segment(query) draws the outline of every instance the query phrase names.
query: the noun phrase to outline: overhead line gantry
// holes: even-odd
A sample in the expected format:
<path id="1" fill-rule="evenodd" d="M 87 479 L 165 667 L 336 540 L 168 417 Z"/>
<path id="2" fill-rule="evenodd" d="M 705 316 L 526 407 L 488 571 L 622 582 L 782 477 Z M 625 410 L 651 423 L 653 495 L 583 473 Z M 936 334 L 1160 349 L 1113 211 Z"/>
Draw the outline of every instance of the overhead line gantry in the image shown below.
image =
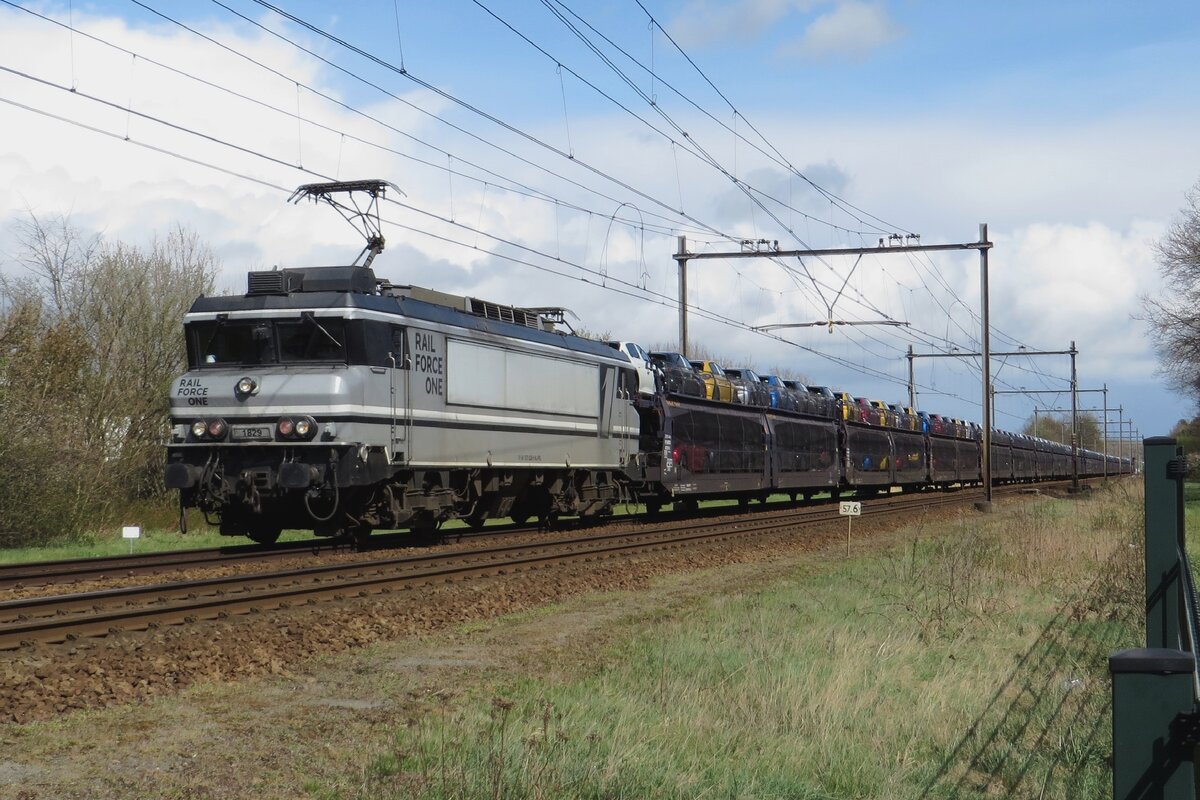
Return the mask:
<path id="1" fill-rule="evenodd" d="M 686 236 L 678 236 L 678 251 L 673 257 L 679 267 L 679 327 L 681 352 L 687 354 L 687 265 L 689 261 L 709 259 L 780 258 L 797 258 L 848 255 L 878 255 L 904 253 L 978 250 L 980 257 L 981 308 L 981 344 L 983 369 L 982 394 L 983 417 L 986 422 L 991 419 L 990 331 L 988 289 L 988 253 L 994 244 L 988 240 L 987 224 L 979 224 L 979 240 L 974 242 L 935 244 L 914 244 L 920 236 L 893 234 L 880 239 L 877 247 L 819 248 L 782 250 L 778 248 L 778 242 L 765 242 L 769 247 L 730 252 L 688 253 Z M 990 510 L 992 498 L 992 475 L 990 453 L 990 425 L 986 423 L 983 427 L 982 470 L 985 500 L 977 505 L 981 510 Z"/>

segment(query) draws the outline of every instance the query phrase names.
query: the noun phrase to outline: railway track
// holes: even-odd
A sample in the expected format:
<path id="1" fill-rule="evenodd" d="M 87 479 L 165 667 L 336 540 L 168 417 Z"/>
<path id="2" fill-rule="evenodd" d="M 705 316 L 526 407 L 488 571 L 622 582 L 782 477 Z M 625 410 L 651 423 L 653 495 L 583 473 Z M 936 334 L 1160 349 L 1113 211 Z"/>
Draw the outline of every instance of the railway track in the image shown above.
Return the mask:
<path id="1" fill-rule="evenodd" d="M 247 544 L 181 551 L 173 551 L 133 555 L 37 562 L 0 566 L 0 589 L 22 589 L 146 575 L 162 575 L 185 570 L 224 566 L 231 563 L 264 563 L 309 555 L 319 557 L 329 553 L 363 551 L 369 552 L 426 545 L 430 540 L 423 540 L 410 532 L 372 535 L 363 547 L 338 539 L 312 539 L 268 545 Z M 455 529 L 441 532 L 446 542 L 537 533 L 537 527 L 502 525 L 477 531 Z M 826 500 L 806 501 L 801 505 L 786 503 L 787 513 L 795 513 L 806 508 L 825 507 L 837 501 Z M 744 513 L 746 509 L 732 506 L 704 510 L 707 516 Z M 693 515 L 668 511 L 655 519 L 664 521 L 694 519 Z M 566 531 L 580 526 L 573 520 L 561 525 Z M 774 513 L 775 503 L 763 507 L 758 513 Z M 623 521 L 617 518 L 610 521 L 615 525 Z M 1039 484 L 1045 488 L 1060 484 Z M 629 524 L 636 525 L 640 521 L 634 518 Z"/>
<path id="2" fill-rule="evenodd" d="M 362 544 L 340 539 L 312 539 L 268 545 L 252 544 L 146 554 L 0 565 L 0 590 L 14 588 L 22 589 L 137 576 L 166 574 L 184 570 L 223 566 L 232 563 L 268 563 L 282 559 L 308 555 L 318 557 L 324 554 L 342 552 L 369 552 L 428 545 L 432 540 L 407 533 L 374 534 Z M 440 531 L 440 541 L 451 542 L 538 533 L 537 526 L 498 525 L 475 531 L 465 528 Z M 663 520 L 692 518 L 683 512 L 667 512 L 657 518 Z M 741 513 L 745 510 L 731 506 L 707 511 L 711 514 Z M 563 531 L 583 527 L 577 520 L 570 520 L 559 524 Z M 609 518 L 612 523 L 618 524 L 626 520 Z M 638 524 L 638 519 L 628 519 L 630 525 Z M 815 501 L 824 505 L 832 501 Z"/>
<path id="3" fill-rule="evenodd" d="M 37 643 L 51 643 L 244 614 L 410 589 L 425 585 L 534 570 L 571 562 L 597 560 L 781 532 L 839 519 L 836 505 L 758 513 L 751 518 L 671 521 L 654 526 L 483 547 L 447 553 L 402 554 L 351 563 L 328 564 L 269 572 L 15 600 L 0 603 L 0 650 L 10 650 Z M 982 497 L 982 490 L 964 490 L 951 493 L 884 496 L 865 503 L 862 516 L 866 517 L 969 503 Z M 995 492 L 1018 491 L 1024 487 L 1006 487 Z"/>
<path id="4" fill-rule="evenodd" d="M 231 563 L 269 562 L 299 556 L 370 551 L 419 546 L 429 543 L 410 533 L 373 535 L 365 548 L 344 539 L 312 539 L 268 545 L 247 544 L 179 551 L 168 551 L 135 555 L 36 562 L 0 566 L 0 589 L 38 587 L 140 575 L 164 574 L 174 571 L 218 566 Z M 532 532 L 537 528 L 497 526 L 484 531 L 454 530 L 449 538 L 466 539 L 484 536 Z"/>

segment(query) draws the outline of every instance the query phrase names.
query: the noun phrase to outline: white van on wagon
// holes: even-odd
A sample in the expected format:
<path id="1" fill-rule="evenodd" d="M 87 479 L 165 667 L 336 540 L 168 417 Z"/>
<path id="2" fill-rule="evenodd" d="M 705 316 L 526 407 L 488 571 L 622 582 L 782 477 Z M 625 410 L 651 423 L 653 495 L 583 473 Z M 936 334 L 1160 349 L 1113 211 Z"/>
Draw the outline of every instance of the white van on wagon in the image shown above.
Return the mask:
<path id="1" fill-rule="evenodd" d="M 619 341 L 608 341 L 607 345 L 625 354 L 631 362 L 637 374 L 638 382 L 638 393 L 648 395 L 653 395 L 657 392 L 656 372 L 650 360 L 649 355 L 641 346 L 633 342 Z"/>

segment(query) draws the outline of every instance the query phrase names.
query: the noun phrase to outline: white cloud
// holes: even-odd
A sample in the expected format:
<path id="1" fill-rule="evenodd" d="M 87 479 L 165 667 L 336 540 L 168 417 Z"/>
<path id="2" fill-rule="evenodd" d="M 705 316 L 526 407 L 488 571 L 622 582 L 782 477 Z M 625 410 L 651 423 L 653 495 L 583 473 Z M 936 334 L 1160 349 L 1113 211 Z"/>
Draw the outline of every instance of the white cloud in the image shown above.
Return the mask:
<path id="1" fill-rule="evenodd" d="M 829 0 L 692 0 L 680 9 L 667 27 L 682 46 L 696 48 L 730 42 L 742 44 L 756 42 L 774 28 L 786 26 L 795 14 L 804 14 L 830 4 Z M 799 38 L 782 45 L 777 50 L 777 55 L 815 60 L 830 58 L 858 60 L 903 35 L 904 29 L 891 18 L 882 0 L 834 0 L 833 6 L 810 21 Z"/>
<path id="2" fill-rule="evenodd" d="M 401 158 L 280 113 L 148 63 L 151 58 L 291 113 L 298 107 L 306 119 L 410 153 L 415 146 L 362 116 L 343 109 L 175 27 L 132 28 L 120 19 L 74 15 L 77 28 L 141 55 L 138 59 L 15 10 L 0 11 L 0 26 L 5 32 L 5 66 L 77 90 L 74 94 L 9 73 L 0 74 L 0 97 L 110 133 L 106 136 L 7 104 L 0 106 L 6 144 L 0 159 L 0 219 L 32 211 L 45 214 L 70 213 L 77 224 L 136 242 L 179 222 L 195 228 L 220 253 L 236 253 L 256 266 L 305 263 L 316 249 L 342 247 L 350 259 L 361 245 L 353 231 L 327 209 L 288 209 L 280 191 L 140 146 L 142 142 L 287 189 L 322 179 L 293 167 L 298 164 L 329 176 L 353 177 L 402 175 Z M 336 98 L 338 94 L 312 60 L 266 35 L 249 36 L 211 25 L 205 32 L 290 77 Z M 394 102 L 387 104 L 386 119 L 396 127 L 419 134 L 426 122 L 414 112 Z M 236 145 L 241 150 L 158 124 L 126 111 L 125 107 Z M 240 286 L 243 261 L 227 267 L 226 285 Z M 116 109 L 85 98 L 85 93 L 117 104 Z M 0 255 L 12 255 L 13 242 L 0 242 Z M 438 102 L 422 97 L 424 107 L 438 109 Z M 252 153 L 268 154 L 282 163 L 261 159 Z"/>
<path id="3" fill-rule="evenodd" d="M 861 2 L 857 0 L 839 0 L 836 6 L 811 22 L 799 40 L 782 46 L 777 51 L 778 55 L 815 60 L 834 58 L 861 60 L 875 50 L 900 38 L 905 30 L 890 17 L 882 2 Z"/>
<path id="4" fill-rule="evenodd" d="M 1164 227 L 1159 222 L 1135 221 L 1125 230 L 1115 230 L 1099 223 L 1081 225 L 1037 223 L 997 239 L 998 254 L 992 274 L 992 286 L 1006 306 L 1001 317 L 1008 329 L 1022 331 L 1030 340 L 1061 350 L 1073 339 L 1082 352 L 1081 363 L 1093 381 L 1099 376 L 1123 373 L 1127 378 L 1151 379 L 1154 365 L 1144 324 L 1132 318 L 1139 312 L 1139 295 L 1157 290 L 1159 282 L 1149 242 L 1161 235 Z"/>
<path id="5" fill-rule="evenodd" d="M 389 248 L 376 263 L 380 276 L 509 303 L 570 306 L 587 328 L 655 344 L 676 338 L 674 233 L 640 232 L 609 223 L 614 212 L 654 225 L 667 210 L 598 179 L 577 163 L 585 160 L 725 230 L 792 243 L 719 174 L 618 115 L 571 116 L 575 162 L 553 161 L 519 141 L 513 148 L 618 199 L 605 201 L 527 165 L 516 164 L 388 99 L 372 103 L 366 111 L 458 154 L 453 167 L 474 173 L 461 159 L 470 158 L 558 197 L 595 209 L 591 214 L 520 196 L 462 178 L 446 179 L 444 155 L 302 91 L 301 111 L 329 125 L 433 162 L 429 167 L 296 121 L 139 63 L 110 54 L 75 37 L 77 86 L 290 161 L 342 178 L 385 177 L 400 183 L 412 205 L 547 252 L 545 260 L 414 212 L 385 206 L 385 217 L 463 243 L 458 245 L 388 227 Z M 1139 293 L 1154 290 L 1156 278 L 1148 245 L 1179 206 L 1200 165 L 1190 132 L 1198 127 L 1185 108 L 1174 119 L 1106 116 L 1058 126 L 981 116 L 943 117 L 900 108 L 855 117 L 759 115 L 755 125 L 821 184 L 935 242 L 971 239 L 981 219 L 992 224 L 993 324 L 1036 347 L 1081 346 L 1081 381 L 1147 382 L 1155 363 L 1143 330 L 1129 319 Z M 245 269 L 349 260 L 362 245 L 357 235 L 326 207 L 284 205 L 282 193 L 121 141 L 127 126 L 133 140 L 153 142 L 286 187 L 318 178 L 166 131 L 115 110 L 96 110 L 80 97 L 0 74 L 0 95 L 114 132 L 115 140 L 0 104 L 5 143 L 0 156 L 0 256 L 12 252 L 4 224 L 30 207 L 41 213 L 73 212 L 77 221 L 112 237 L 141 241 L 177 222 L 194 227 L 226 260 L 224 285 L 240 289 Z M 910 260 L 863 262 L 834 313 L 863 319 L 878 310 L 969 346 L 977 294 L 977 260 L 942 256 L 932 262 L 961 302 Z M 883 330 L 795 331 L 788 338 L 857 365 L 846 367 L 693 315 L 695 340 L 761 367 L 792 365 L 816 380 L 892 400 L 904 391 L 869 374 L 873 369 L 904 376 L 903 338 Z M 695 262 L 690 274 L 691 302 L 752 324 L 814 320 L 827 312 L 802 277 L 794 280 L 771 262 Z M 117 20 L 75 15 L 85 29 L 290 110 L 296 107 L 296 87 L 169 28 L 134 29 Z M 811 215 L 780 214 L 813 244 L 852 244 L 860 240 L 823 223 L 862 227 L 742 143 L 737 151 L 738 173 Z M 70 38 L 19 12 L 0 11 L 8 65 L 70 84 Z M 813 22 L 808 40 L 815 53 L 853 54 L 882 36 L 883 7 L 844 1 Z M 749 0 L 688 6 L 703 30 L 724 26 L 759 32 L 786 13 L 815 4 Z M 213 33 L 287 74 L 336 94 L 338 89 L 323 69 L 271 39 L 216 28 Z M 677 113 L 689 135 L 728 165 L 734 162 L 730 136 L 696 117 Z M 978 397 L 969 372 L 943 363 L 920 371 L 919 379 L 970 398 Z M 596 288 L 598 283 L 644 282 L 667 300 L 655 305 Z M 834 271 L 810 261 L 812 273 L 836 290 L 851 262 L 832 262 Z M 565 279 L 498 258 L 495 249 L 567 273 Z M 714 236 L 688 230 L 692 248 L 728 249 Z M 936 405 L 955 415 L 978 417 L 969 406 L 944 397 Z M 552 118 L 537 135 L 558 142 L 562 120 Z M 414 94 L 424 108 L 442 110 L 445 100 Z"/>
<path id="6" fill-rule="evenodd" d="M 795 10 L 805 11 L 819 4 L 825 0 L 736 0 L 729 2 L 722 0 L 690 0 L 666 26 L 683 47 L 702 47 L 721 42 L 735 41 L 744 43 L 756 40 L 767 30 Z"/>

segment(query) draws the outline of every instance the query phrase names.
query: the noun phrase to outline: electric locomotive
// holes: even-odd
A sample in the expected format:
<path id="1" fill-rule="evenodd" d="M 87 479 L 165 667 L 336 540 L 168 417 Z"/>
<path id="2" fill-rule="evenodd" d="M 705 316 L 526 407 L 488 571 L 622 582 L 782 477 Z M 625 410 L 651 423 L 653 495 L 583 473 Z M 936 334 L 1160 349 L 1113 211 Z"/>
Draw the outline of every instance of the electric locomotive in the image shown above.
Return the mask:
<path id="1" fill-rule="evenodd" d="M 366 192 L 374 213 L 348 215 L 367 227 L 366 263 L 349 266 L 251 272 L 244 296 L 200 297 L 184 318 L 189 371 L 177 380 L 171 395 L 172 428 L 165 478 L 168 488 L 180 489 L 181 509 L 197 507 L 227 535 L 244 535 L 258 542 L 272 542 L 284 528 L 310 529 L 321 535 L 364 535 L 377 528 L 431 529 L 449 518 L 464 518 L 476 526 L 497 515 L 520 521 L 563 514 L 587 516 L 607 513 L 621 495 L 615 475 L 637 445 L 638 421 L 631 400 L 638 384 L 629 359 L 605 345 L 556 330 L 562 309 L 520 309 L 377 279 L 368 264 L 383 247 L 376 206 L 387 187 L 381 180 L 302 186 L 292 198 L 309 197 L 345 210 L 336 195 L 346 192 Z"/>

